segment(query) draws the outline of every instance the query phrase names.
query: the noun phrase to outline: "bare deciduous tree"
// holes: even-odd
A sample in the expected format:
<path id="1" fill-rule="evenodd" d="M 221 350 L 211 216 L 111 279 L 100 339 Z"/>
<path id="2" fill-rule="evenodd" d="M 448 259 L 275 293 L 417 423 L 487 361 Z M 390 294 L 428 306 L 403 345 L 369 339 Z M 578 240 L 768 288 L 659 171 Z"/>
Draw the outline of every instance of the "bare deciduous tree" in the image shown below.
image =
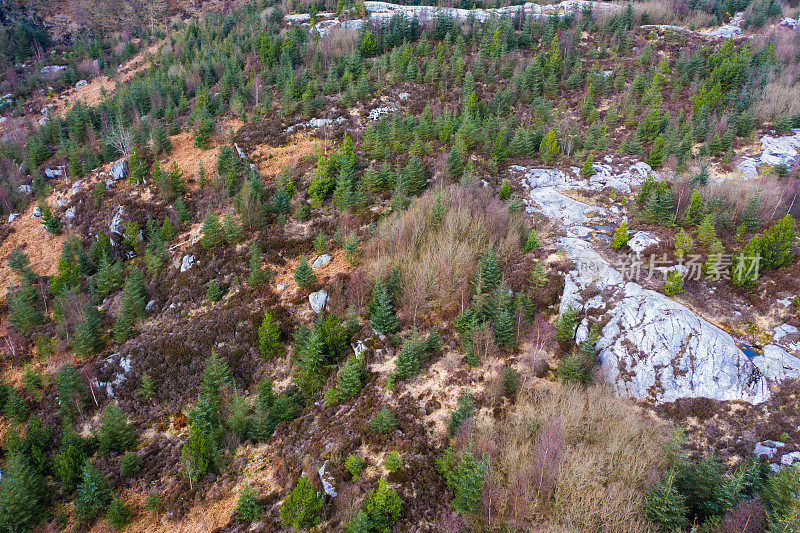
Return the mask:
<path id="1" fill-rule="evenodd" d="M 107 139 L 117 151 L 127 157 L 131 154 L 132 146 L 132 135 L 130 130 L 126 128 L 118 121 L 108 130 Z"/>

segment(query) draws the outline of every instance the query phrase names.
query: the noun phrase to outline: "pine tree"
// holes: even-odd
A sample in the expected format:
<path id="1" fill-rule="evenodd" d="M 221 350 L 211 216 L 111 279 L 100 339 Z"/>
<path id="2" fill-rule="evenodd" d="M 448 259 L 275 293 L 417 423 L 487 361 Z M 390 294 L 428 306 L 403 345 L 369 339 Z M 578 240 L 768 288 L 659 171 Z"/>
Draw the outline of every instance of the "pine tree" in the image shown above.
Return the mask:
<path id="1" fill-rule="evenodd" d="M 663 136 L 659 135 L 656 139 L 652 146 L 647 162 L 651 167 L 656 169 L 660 168 L 663 164 L 665 143 Z"/>
<path id="2" fill-rule="evenodd" d="M 99 445 L 99 453 L 105 455 L 112 451 L 121 453 L 129 449 L 135 444 L 136 438 L 133 427 L 129 424 L 123 411 L 117 405 L 109 405 L 104 409 L 100 427 L 98 430 L 97 437 Z"/>
<path id="3" fill-rule="evenodd" d="M 463 158 L 460 152 L 454 144 L 448 155 L 446 162 L 446 168 L 448 175 L 452 178 L 460 178 L 464 170 Z"/>
<path id="4" fill-rule="evenodd" d="M 674 247 L 676 256 L 681 257 L 686 255 L 692 250 L 693 246 L 693 241 L 690 235 L 682 228 L 673 238 Z"/>
<path id="5" fill-rule="evenodd" d="M 415 155 L 410 160 L 403 171 L 402 178 L 402 191 L 405 195 L 412 196 L 416 195 L 423 191 L 427 185 L 427 178 L 425 174 L 425 170 L 419 158 Z"/>
<path id="6" fill-rule="evenodd" d="M 759 239 L 759 245 L 762 258 L 762 267 L 768 269 L 775 269 L 791 262 L 793 258 L 792 250 L 796 244 L 798 237 L 798 232 L 791 214 L 787 214 L 775 224 L 763 232 L 763 236 Z"/>
<path id="7" fill-rule="evenodd" d="M 477 271 L 473 277 L 473 286 L 476 293 L 487 293 L 492 291 L 500 282 L 502 278 L 502 267 L 499 258 L 493 248 L 488 248 L 482 252 L 479 262 Z"/>
<path id="8" fill-rule="evenodd" d="M 551 129 L 544 135 L 539 146 L 539 153 L 542 160 L 547 163 L 553 163 L 557 161 L 561 155 L 561 151 L 555 131 Z"/>
<path id="9" fill-rule="evenodd" d="M 471 512 L 476 510 L 481 496 L 487 464 L 486 460 L 477 460 L 471 450 L 464 450 L 461 455 L 452 477 L 452 487 L 454 491 L 453 508 L 458 511 L 463 512 Z"/>
<path id="10" fill-rule="evenodd" d="M 300 256 L 299 263 L 294 272 L 294 278 L 299 287 L 304 288 L 311 286 L 317 282 L 317 277 L 307 260 L 305 256 Z"/>
<path id="11" fill-rule="evenodd" d="M 212 406 L 220 406 L 220 393 L 223 386 L 233 386 L 233 381 L 227 361 L 223 358 L 212 351 L 212 355 L 205 360 L 200 391 L 201 396 L 209 401 Z"/>
<path id="12" fill-rule="evenodd" d="M 513 346 L 515 341 L 515 337 L 513 321 L 511 315 L 508 310 L 501 310 L 496 313 L 492 321 L 492 325 L 494 336 L 494 340 L 497 346 L 503 348 L 508 348 Z"/>
<path id="13" fill-rule="evenodd" d="M 223 243 L 223 234 L 219 219 L 215 214 L 209 212 L 206 216 L 203 223 L 203 234 L 200 240 L 200 244 L 207 250 L 215 249 Z"/>
<path id="14" fill-rule="evenodd" d="M 173 148 L 173 146 L 168 133 L 164 125 L 158 122 L 154 127 L 151 133 L 151 137 L 153 141 L 153 153 L 157 156 L 164 154 L 168 154 Z"/>
<path id="15" fill-rule="evenodd" d="M 268 279 L 269 270 L 263 268 L 263 260 L 260 249 L 257 244 L 253 243 L 250 247 L 249 269 L 248 282 L 251 286 L 255 287 L 263 285 Z"/>
<path id="16" fill-rule="evenodd" d="M 707 247 L 718 240 L 713 223 L 713 215 L 708 214 L 696 229 L 696 237 L 699 245 Z"/>
<path id="17" fill-rule="evenodd" d="M 258 494 L 249 483 L 244 483 L 240 491 L 234 514 L 237 519 L 247 522 L 252 522 L 257 520 L 263 510 L 258 502 Z"/>
<path id="18" fill-rule="evenodd" d="M 617 228 L 615 231 L 612 242 L 612 247 L 614 250 L 618 250 L 625 246 L 630 239 L 630 236 L 627 221 L 623 221 Z"/>
<path id="19" fill-rule="evenodd" d="M 502 183 L 499 193 L 499 198 L 504 201 L 508 199 L 511 194 L 511 190 L 510 185 L 507 179 Z"/>
<path id="20" fill-rule="evenodd" d="M 195 131 L 194 139 L 195 141 L 195 146 L 202 149 L 206 149 L 210 148 L 211 138 L 214 132 L 215 126 L 213 121 L 206 116 L 203 116 Z"/>
<path id="21" fill-rule="evenodd" d="M 668 275 L 663 288 L 665 295 L 669 296 L 673 296 L 684 292 L 683 279 L 683 274 L 677 270 L 673 270 Z"/>
<path id="22" fill-rule="evenodd" d="M 132 334 L 133 325 L 137 319 L 146 315 L 145 307 L 147 298 L 147 290 L 144 281 L 143 273 L 134 267 L 131 271 L 125 281 L 120 308 L 114 327 L 114 336 L 116 341 L 121 344 L 130 338 Z"/>
<path id="23" fill-rule="evenodd" d="M 106 511 L 112 499 L 112 492 L 108 481 L 93 464 L 86 464 L 83 470 L 75 499 L 75 511 L 79 518 L 84 522 L 92 522 Z"/>
<path id="24" fill-rule="evenodd" d="M 593 154 L 590 151 L 582 167 L 580 172 L 582 177 L 587 180 L 596 173 L 594 166 Z"/>
<path id="25" fill-rule="evenodd" d="M 38 306 L 39 299 L 39 293 L 29 280 L 29 276 L 25 276 L 21 278 L 19 285 L 13 288 L 9 301 L 9 320 L 16 330 L 24 333 L 36 326 L 43 324 L 45 319 L 43 314 Z"/>
<path id="26" fill-rule="evenodd" d="M 372 303 L 370 313 L 370 318 L 373 328 L 376 332 L 387 334 L 392 333 L 399 328 L 399 323 L 394 314 L 393 304 L 393 300 L 387 289 L 383 283 L 377 282 L 373 290 Z"/>
<path id="27" fill-rule="evenodd" d="M 264 358 L 268 359 L 279 355 L 281 350 L 280 340 L 280 330 L 278 326 L 274 321 L 271 314 L 267 310 L 258 331 L 259 350 Z"/>
<path id="28" fill-rule="evenodd" d="M 119 530 L 124 529 L 131 521 L 135 512 L 132 507 L 121 500 L 117 494 L 113 494 L 111 501 L 108 507 L 107 515 L 106 519 L 110 525 Z"/>
<path id="29" fill-rule="evenodd" d="M 142 374 L 140 382 L 140 386 L 138 391 L 145 399 L 150 400 L 154 398 L 156 393 L 156 389 L 155 384 L 152 378 L 149 373 L 146 372 Z"/>
<path id="30" fill-rule="evenodd" d="M 206 297 L 209 301 L 213 302 L 217 302 L 221 299 L 225 292 L 225 289 L 212 279 L 207 283 Z"/>
<path id="31" fill-rule="evenodd" d="M 233 213 L 229 212 L 223 216 L 223 237 L 225 242 L 229 244 L 235 244 L 241 241 L 243 234 L 243 229 L 241 224 Z"/>
<path id="32" fill-rule="evenodd" d="M 63 489 L 65 493 L 69 494 L 73 492 L 77 486 L 86 460 L 86 453 L 84 440 L 75 432 L 70 424 L 64 424 L 62 435 L 60 452 L 55 458 L 57 473 Z"/>
<path id="33" fill-rule="evenodd" d="M 669 472 L 646 491 L 644 501 L 644 515 L 651 522 L 665 531 L 679 530 L 685 525 L 688 512 L 686 505 L 686 497 L 678 491 L 675 485 L 675 476 L 673 472 Z"/>
<path id="34" fill-rule="evenodd" d="M 525 244 L 524 251 L 527 253 L 540 248 L 540 244 L 538 238 L 538 236 L 535 229 L 531 229 L 529 233 Z"/>
<path id="35" fill-rule="evenodd" d="M 686 219 L 689 224 L 696 225 L 700 224 L 703 220 L 705 216 L 705 211 L 706 209 L 704 201 L 697 188 L 695 188 L 692 193 L 685 214 Z"/>
<path id="36" fill-rule="evenodd" d="M 280 510 L 280 518 L 285 526 L 294 528 L 303 529 L 313 528 L 321 519 L 319 515 L 324 503 L 324 499 L 313 487 L 307 477 L 303 476 L 298 482 L 292 490 L 285 498 Z"/>
<path id="37" fill-rule="evenodd" d="M 77 326 L 73 347 L 80 357 L 87 357 L 94 354 L 101 347 L 101 318 L 99 310 L 93 306 L 88 306 L 84 312 L 85 320 Z"/>
<path id="38" fill-rule="evenodd" d="M 140 183 L 144 178 L 147 171 L 147 161 L 140 155 L 138 147 L 134 146 L 132 149 L 128 162 L 129 172 L 129 180 L 134 183 Z"/>
<path id="39" fill-rule="evenodd" d="M 345 401 L 356 396 L 361 390 L 367 372 L 362 359 L 351 354 L 347 359 L 340 370 L 337 381 L 339 400 Z"/>
<path id="40" fill-rule="evenodd" d="M 43 517 L 43 512 L 46 507 L 45 503 L 45 489 L 47 485 L 45 479 L 30 466 L 27 458 L 20 453 L 13 453 L 8 455 L 0 482 L 0 523 L 2 528 L 11 531 L 28 531 L 37 525 Z"/>
<path id="41" fill-rule="evenodd" d="M 759 218 L 760 198 L 760 191 L 756 191 L 756 193 L 750 198 L 746 207 L 743 213 L 742 222 L 743 220 L 744 229 L 749 232 L 757 231 L 761 229 L 761 223 Z"/>

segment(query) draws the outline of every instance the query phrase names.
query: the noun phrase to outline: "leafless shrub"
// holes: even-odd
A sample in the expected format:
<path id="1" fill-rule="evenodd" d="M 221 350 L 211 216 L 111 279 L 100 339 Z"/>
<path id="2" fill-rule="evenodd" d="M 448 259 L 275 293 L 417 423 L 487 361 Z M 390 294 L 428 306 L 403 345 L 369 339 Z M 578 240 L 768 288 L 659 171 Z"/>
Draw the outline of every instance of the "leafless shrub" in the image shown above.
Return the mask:
<path id="1" fill-rule="evenodd" d="M 520 250 L 522 237 L 525 230 L 521 215 L 510 212 L 502 202 L 483 189 L 469 189 L 453 186 L 429 192 L 416 200 L 410 208 L 392 216 L 383 223 L 375 236 L 365 247 L 364 264 L 367 271 L 374 280 L 386 276 L 394 266 L 400 267 L 402 288 L 420 296 L 418 310 L 416 305 L 405 311 L 412 315 L 417 312 L 438 310 L 446 314 L 456 312 L 460 307 L 462 290 L 473 273 L 480 251 L 491 245 L 503 258 Z M 439 223 L 435 218 L 432 211 L 438 199 L 448 205 Z"/>
<path id="2" fill-rule="evenodd" d="M 118 121 L 108 129 L 107 136 L 108 140 L 117 151 L 127 157 L 131 153 L 132 147 L 132 135 L 130 130 L 126 128 Z"/>
<path id="3" fill-rule="evenodd" d="M 800 113 L 800 86 L 795 82 L 796 68 L 786 68 L 777 73 L 771 74 L 770 79 L 764 87 L 761 98 L 754 103 L 754 113 L 757 120 L 764 122 L 771 122 L 792 114 Z"/>
<path id="4" fill-rule="evenodd" d="M 650 526 L 643 517 L 643 495 L 649 473 L 663 465 L 666 460 L 660 444 L 668 437 L 665 431 L 643 417 L 638 409 L 618 399 L 602 387 L 582 388 L 535 388 L 525 385 L 514 407 L 502 421 L 486 418 L 478 420 L 474 437 L 478 448 L 490 461 L 481 504 L 482 517 L 492 530 L 507 527 L 538 531 L 568 526 L 578 530 L 596 529 L 601 524 L 604 531 L 650 531 Z"/>
<path id="5" fill-rule="evenodd" d="M 712 15 L 700 10 L 690 10 L 686 1 L 682 0 L 662 1 L 664 0 L 648 0 L 641 2 L 637 2 L 633 4 L 633 18 L 641 23 L 643 15 L 647 15 L 648 24 L 658 24 L 677 25 L 692 28 L 699 28 L 711 26 L 716 24 L 716 18 Z"/>

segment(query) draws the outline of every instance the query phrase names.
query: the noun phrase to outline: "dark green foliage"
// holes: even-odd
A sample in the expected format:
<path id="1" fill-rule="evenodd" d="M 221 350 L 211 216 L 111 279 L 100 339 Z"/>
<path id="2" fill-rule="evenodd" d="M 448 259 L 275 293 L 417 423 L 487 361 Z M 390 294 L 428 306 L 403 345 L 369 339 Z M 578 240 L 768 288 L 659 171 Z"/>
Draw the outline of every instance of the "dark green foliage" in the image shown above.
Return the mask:
<path id="1" fill-rule="evenodd" d="M 350 355 L 340 369 L 337 381 L 338 392 L 337 396 L 339 401 L 345 401 L 356 396 L 361 391 L 367 372 L 363 359 L 354 355 Z"/>
<path id="2" fill-rule="evenodd" d="M 417 156 L 413 156 L 402 172 L 401 179 L 402 185 L 400 189 L 402 193 L 408 196 L 413 196 L 417 195 L 423 191 L 427 185 L 427 179 L 424 168 L 420 160 Z"/>
<path id="3" fill-rule="evenodd" d="M 114 326 L 114 335 L 115 339 L 119 344 L 131 338 L 133 325 L 136 320 L 145 316 L 146 313 L 145 308 L 148 294 L 144 280 L 144 276 L 140 270 L 133 268 L 126 279 L 124 284 L 121 304 L 119 313 Z"/>
<path id="4" fill-rule="evenodd" d="M 569 343 L 575 337 L 575 330 L 580 319 L 580 310 L 571 307 L 560 315 L 555 323 L 556 335 L 557 340 L 562 343 Z"/>
<path id="5" fill-rule="evenodd" d="M 123 476 L 128 476 L 136 473 L 140 471 L 142 466 L 142 460 L 135 452 L 126 452 L 120 459 L 121 472 Z"/>
<path id="6" fill-rule="evenodd" d="M 494 337 L 494 341 L 497 346 L 501 348 L 512 348 L 515 344 L 515 332 L 512 317 L 508 309 L 500 309 L 494 316 L 492 322 L 492 326 Z"/>
<path id="7" fill-rule="evenodd" d="M 563 356 L 559 362 L 557 371 L 559 379 L 567 383 L 580 383 L 587 384 L 591 382 L 593 378 L 593 371 L 595 363 L 594 354 L 588 356 L 580 351 L 575 350 Z"/>
<path id="8" fill-rule="evenodd" d="M 219 285 L 216 281 L 212 279 L 207 283 L 206 297 L 209 301 L 214 302 L 220 301 L 225 293 L 225 289 Z"/>
<path id="9" fill-rule="evenodd" d="M 383 465 L 389 472 L 394 472 L 402 468 L 403 464 L 402 456 L 396 451 L 393 451 L 384 458 Z"/>
<path id="10" fill-rule="evenodd" d="M 449 176 L 453 178 L 460 178 L 464 170 L 464 166 L 462 156 L 456 146 L 453 146 L 448 155 L 446 162 L 446 169 Z"/>
<path id="11" fill-rule="evenodd" d="M 370 430 L 375 433 L 386 433 L 397 426 L 396 418 L 393 412 L 384 406 L 370 420 Z"/>
<path id="12" fill-rule="evenodd" d="M 156 391 L 156 387 L 154 382 L 152 378 L 147 372 L 143 373 L 140 381 L 140 385 L 138 391 L 145 399 L 150 400 L 155 396 Z"/>
<path id="13" fill-rule="evenodd" d="M 21 398 L 15 390 L 11 388 L 7 395 L 5 402 L 4 411 L 5 415 L 10 419 L 18 423 L 24 423 L 28 416 L 29 411 L 25 401 Z"/>
<path id="14" fill-rule="evenodd" d="M 129 171 L 128 179 L 133 183 L 138 183 L 143 180 L 147 172 L 147 162 L 141 154 L 138 147 L 134 146 L 132 149 L 131 154 L 128 161 Z"/>
<path id="15" fill-rule="evenodd" d="M 267 359 L 280 355 L 281 351 L 280 338 L 280 329 L 273 319 L 271 314 L 267 310 L 258 331 L 258 340 L 260 353 Z"/>
<path id="16" fill-rule="evenodd" d="M 65 493 L 71 493 L 77 486 L 86 461 L 86 448 L 84 440 L 75 432 L 69 424 L 65 424 L 62 436 L 60 453 L 55 458 L 57 473 L 63 489 Z"/>
<path id="17" fill-rule="evenodd" d="M 372 302 L 370 310 L 370 318 L 373 328 L 380 333 L 388 334 L 396 331 L 399 327 L 399 323 L 394 314 L 393 299 L 387 287 L 381 282 L 377 282 L 373 289 Z"/>
<path id="18" fill-rule="evenodd" d="M 723 467 L 712 454 L 694 465 L 689 465 L 679 470 L 675 477 L 675 487 L 685 498 L 690 517 L 695 518 L 701 523 L 710 518 L 721 516 L 734 505 L 738 495 L 738 487 L 734 480 L 725 478 Z"/>
<path id="19" fill-rule="evenodd" d="M 114 494 L 108 507 L 107 515 L 106 519 L 110 525 L 119 530 L 124 529 L 131 521 L 135 512 L 132 507 L 121 500 L 117 494 Z"/>
<path id="20" fill-rule="evenodd" d="M 97 271 L 92 278 L 95 289 L 98 294 L 103 297 L 115 290 L 121 285 L 122 279 L 122 264 L 117 262 L 111 262 L 107 254 L 103 254 Z"/>
<path id="21" fill-rule="evenodd" d="M 38 290 L 29 280 L 27 275 L 20 279 L 20 284 L 12 288 L 8 304 L 9 308 L 9 319 L 14 328 L 21 332 L 26 332 L 36 326 L 43 324 L 45 320 L 44 316 L 38 305 L 40 300 Z"/>
<path id="22" fill-rule="evenodd" d="M 502 370 L 500 381 L 501 391 L 504 396 L 514 399 L 520 387 L 520 379 L 519 374 L 512 366 L 508 365 Z"/>
<path id="23" fill-rule="evenodd" d="M 211 138 L 214 132 L 215 126 L 213 121 L 209 118 L 204 116 L 200 121 L 195 131 L 194 138 L 195 146 L 202 149 L 206 149 L 210 147 Z"/>
<path id="24" fill-rule="evenodd" d="M 448 437 L 454 437 L 465 421 L 475 413 L 475 403 L 471 394 L 463 390 L 459 396 L 457 406 L 455 410 L 451 412 L 448 422 Z"/>
<path id="25" fill-rule="evenodd" d="M 294 278 L 298 285 L 303 288 L 309 287 L 317 282 L 317 277 L 307 260 L 305 256 L 301 256 L 298 265 L 295 270 L 294 274 Z"/>
<path id="26" fill-rule="evenodd" d="M 792 216 L 788 214 L 764 232 L 758 243 L 762 257 L 761 266 L 767 269 L 773 269 L 778 268 L 791 262 L 793 258 L 792 248 L 796 245 L 798 234 Z"/>
<path id="27" fill-rule="evenodd" d="M 159 156 L 163 154 L 167 154 L 172 150 L 173 146 L 166 128 L 161 123 L 157 123 L 153 128 L 151 132 L 151 137 L 153 142 L 153 146 L 152 150 L 154 155 Z"/>
<path id="28" fill-rule="evenodd" d="M 106 511 L 112 499 L 112 492 L 108 481 L 93 464 L 85 464 L 81 477 L 81 481 L 78 487 L 75 499 L 75 512 L 82 522 L 92 522 Z"/>
<path id="29" fill-rule="evenodd" d="M 220 406 L 220 393 L 223 386 L 233 386 L 233 381 L 227 361 L 212 351 L 212 355 L 206 359 L 202 379 L 200 390 L 201 396 L 209 400 L 212 406 Z"/>
<path id="30" fill-rule="evenodd" d="M 443 454 L 436 461 L 437 470 L 444 476 L 448 485 L 454 491 L 453 508 L 460 512 L 471 512 L 476 511 L 480 498 L 488 463 L 486 459 L 477 460 L 471 449 L 462 450 L 457 458 L 451 443 Z"/>
<path id="31" fill-rule="evenodd" d="M 136 438 L 133 427 L 128 423 L 124 412 L 117 405 L 108 405 L 105 409 L 102 418 L 100 427 L 97 436 L 99 444 L 99 450 L 101 454 L 106 454 L 112 451 L 121 453 L 129 449 L 135 444 Z"/>
<path id="32" fill-rule="evenodd" d="M 245 483 L 240 490 L 238 499 L 234 514 L 237 519 L 247 522 L 252 522 L 257 520 L 263 510 L 258 502 L 258 494 L 249 483 Z"/>
<path id="33" fill-rule="evenodd" d="M 760 193 L 758 190 L 748 201 L 748 203 L 743 213 L 742 218 L 745 230 L 751 232 L 757 231 L 761 229 L 761 223 L 759 218 L 760 198 Z"/>
<path id="34" fill-rule="evenodd" d="M 398 494 L 393 489 L 389 488 L 385 479 L 379 478 L 378 487 L 370 492 L 367 496 L 363 507 L 347 525 L 347 533 L 381 533 L 390 531 L 400 516 L 402 509 L 402 503 Z"/>
<path id="35" fill-rule="evenodd" d="M 535 229 L 531 229 L 529 233 L 523 250 L 527 253 L 540 248 L 540 244 L 538 238 L 538 236 Z"/>
<path id="36" fill-rule="evenodd" d="M 360 474 L 365 466 L 365 462 L 362 458 L 352 454 L 349 454 L 345 461 L 345 467 L 354 479 L 352 480 L 357 480 Z"/>
<path id="37" fill-rule="evenodd" d="M 266 378 L 259 383 L 259 393 L 256 402 L 254 417 L 249 428 L 251 439 L 258 442 L 263 441 L 270 437 L 278 423 L 292 420 L 300 414 L 304 405 L 302 397 L 298 394 L 285 393 L 272 400 L 271 382 Z"/>
<path id="38" fill-rule="evenodd" d="M 294 377 L 295 382 L 304 394 L 309 395 L 317 391 L 323 385 L 325 378 L 325 345 L 320 328 L 315 328 L 304 338 L 299 343 L 296 339 L 295 346 L 294 357 L 297 367 Z"/>
<path id="39" fill-rule="evenodd" d="M 84 312 L 85 320 L 77 326 L 73 347 L 78 355 L 82 357 L 87 357 L 95 354 L 102 345 L 101 338 L 101 319 L 99 310 L 93 306 L 87 306 Z"/>
<path id="40" fill-rule="evenodd" d="M 511 189 L 508 180 L 504 180 L 498 194 L 500 199 L 504 201 L 510 197 L 511 193 Z"/>
<path id="41" fill-rule="evenodd" d="M 260 250 L 257 244 L 253 243 L 250 248 L 249 272 L 248 279 L 248 283 L 254 287 L 262 285 L 267 281 L 271 274 L 270 270 L 263 267 L 263 258 Z"/>
<path id="42" fill-rule="evenodd" d="M 473 288 L 476 293 L 487 293 L 492 291 L 500 282 L 502 278 L 502 266 L 496 252 L 491 247 L 482 252 L 479 262 L 477 271 L 473 277 Z"/>
<path id="43" fill-rule="evenodd" d="M 769 481 L 764 485 L 761 494 L 764 503 L 768 510 L 768 516 L 771 526 L 770 533 L 777 532 L 792 532 L 796 531 L 799 507 L 798 500 L 800 496 L 800 471 L 796 468 L 782 468 L 778 473 L 770 477 Z"/>
<path id="44" fill-rule="evenodd" d="M 64 364 L 56 375 L 55 382 L 58 404 L 62 418 L 68 419 L 72 417 L 77 413 L 81 413 L 87 399 L 89 392 L 84 382 L 75 366 L 70 364 Z"/>
<path id="45" fill-rule="evenodd" d="M 192 483 L 196 482 L 209 472 L 217 470 L 220 464 L 222 451 L 219 446 L 222 430 L 217 413 L 217 408 L 206 396 L 202 396 L 195 407 L 190 410 L 188 415 L 189 423 L 189 435 L 182 448 L 181 459 L 184 474 Z"/>
<path id="46" fill-rule="evenodd" d="M 203 223 L 203 234 L 200 240 L 200 244 L 206 249 L 211 250 L 220 246 L 223 241 L 222 227 L 218 217 L 213 213 L 209 212 L 206 216 Z"/>
<path id="47" fill-rule="evenodd" d="M 672 531 L 681 529 L 686 523 L 687 508 L 685 496 L 679 492 L 675 486 L 675 474 L 670 472 L 648 488 L 645 494 L 645 517 L 663 531 Z"/>
<path id="48" fill-rule="evenodd" d="M 320 512 L 324 504 L 324 499 L 322 495 L 316 492 L 307 477 L 303 476 L 298 482 L 292 490 L 285 498 L 280 510 L 280 517 L 283 523 L 287 527 L 301 528 L 306 529 L 315 526 L 320 520 Z"/>
<path id="49" fill-rule="evenodd" d="M 410 339 L 404 342 L 399 351 L 395 363 L 395 369 L 394 376 L 398 379 L 404 379 L 419 372 L 421 363 L 431 356 L 431 352 L 438 350 L 439 344 L 438 336 L 434 333 L 429 334 L 425 339 L 415 330 Z"/>
<path id="50" fill-rule="evenodd" d="M 250 427 L 252 420 L 250 416 L 250 409 L 244 397 L 235 389 L 229 404 L 225 407 L 228 413 L 227 426 L 240 440 L 244 440 L 251 432 Z"/>
<path id="51" fill-rule="evenodd" d="M 25 457 L 19 454 L 11 454 L 6 460 L 0 480 L 0 530 L 9 531 L 28 531 L 39 523 L 43 516 L 46 484 L 45 479 L 32 468 Z"/>

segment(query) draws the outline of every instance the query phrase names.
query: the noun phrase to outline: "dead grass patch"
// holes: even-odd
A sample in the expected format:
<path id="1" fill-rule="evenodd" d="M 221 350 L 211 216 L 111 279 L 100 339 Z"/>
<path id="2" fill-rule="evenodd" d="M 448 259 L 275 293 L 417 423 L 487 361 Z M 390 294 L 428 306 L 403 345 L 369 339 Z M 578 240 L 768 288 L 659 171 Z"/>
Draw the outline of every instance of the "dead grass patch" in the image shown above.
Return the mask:
<path id="1" fill-rule="evenodd" d="M 248 156 L 252 158 L 264 178 L 269 182 L 273 180 L 282 169 L 288 166 L 296 166 L 302 159 L 320 152 L 323 148 L 323 141 L 311 137 L 307 135 L 296 135 L 290 142 L 283 146 L 259 145 Z"/>
<path id="2" fill-rule="evenodd" d="M 481 512 L 491 531 L 506 526 L 519 530 L 557 530 L 568 527 L 579 531 L 650 531 L 650 526 L 643 516 L 643 496 L 645 489 L 665 463 L 666 458 L 661 445 L 669 435 L 665 427 L 646 418 L 638 408 L 616 397 L 604 387 L 540 387 L 524 386 L 515 407 L 500 421 L 489 417 L 478 419 L 472 438 L 478 452 L 486 454 L 491 463 L 484 488 Z M 470 435 L 459 435 L 462 441 Z"/>

